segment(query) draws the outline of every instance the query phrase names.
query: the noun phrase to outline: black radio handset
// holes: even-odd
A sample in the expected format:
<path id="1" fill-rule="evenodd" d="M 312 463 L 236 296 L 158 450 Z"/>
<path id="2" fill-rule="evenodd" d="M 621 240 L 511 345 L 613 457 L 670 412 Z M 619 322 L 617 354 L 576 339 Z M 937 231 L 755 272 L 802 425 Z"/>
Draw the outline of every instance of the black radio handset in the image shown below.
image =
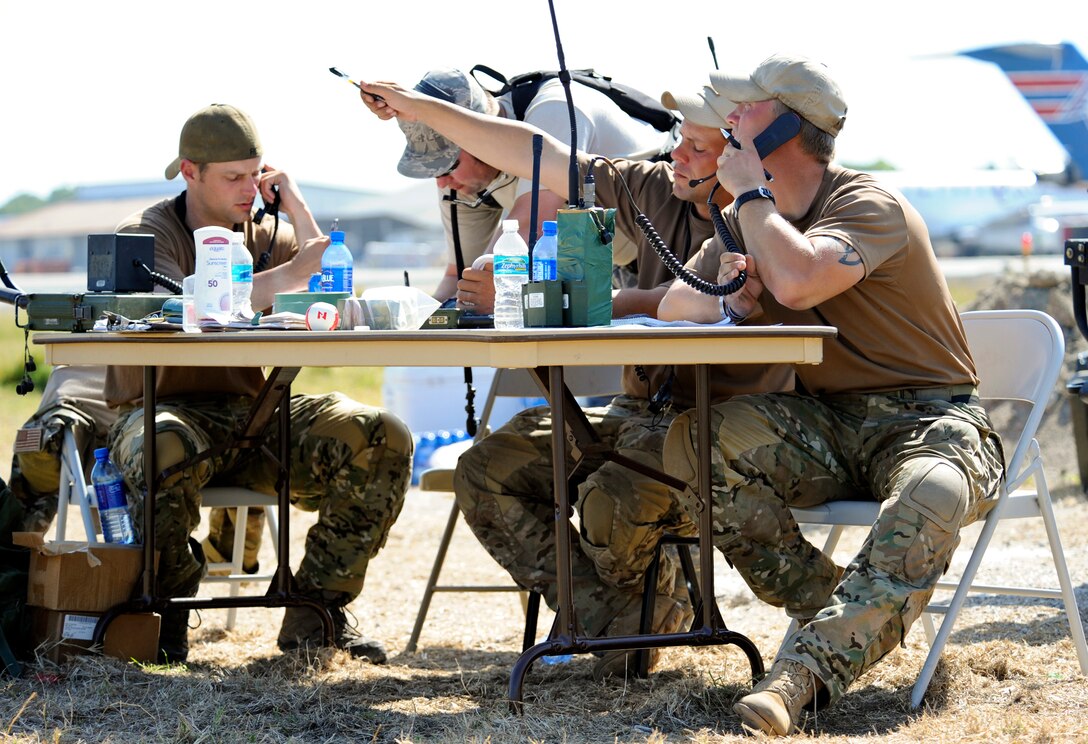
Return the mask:
<path id="1" fill-rule="evenodd" d="M 668 248 L 646 216 L 639 211 L 635 220 L 658 256 L 669 270 L 680 280 L 702 293 L 714 296 L 722 296 L 735 293 L 741 289 L 747 280 L 747 272 L 742 270 L 735 279 L 723 286 L 709 282 L 688 270 Z M 761 160 L 800 132 L 801 118 L 791 111 L 781 115 L 754 140 L 754 145 Z M 720 183 L 715 185 L 708 196 L 707 203 L 716 233 L 726 249 L 735 253 L 744 253 L 732 237 L 718 207 L 713 200 Z M 740 143 L 724 128 L 721 132 L 733 147 L 740 149 Z M 713 174 L 705 178 L 689 181 L 692 188 L 716 176 Z M 773 177 L 765 170 L 765 177 L 770 181 Z"/>
<path id="2" fill-rule="evenodd" d="M 273 197 L 272 204 L 265 205 L 258 209 L 253 220 L 255 224 L 262 222 L 266 214 L 271 215 L 274 220 L 272 233 L 266 250 L 262 252 L 254 265 L 253 270 L 255 274 L 267 268 L 271 258 L 271 252 L 278 232 L 279 216 L 279 211 L 281 204 L 281 195 L 278 185 L 272 184 Z"/>
<path id="3" fill-rule="evenodd" d="M 781 115 L 754 139 L 754 145 L 757 153 L 762 160 L 787 141 L 797 135 L 800 131 L 801 121 L 799 116 L 791 111 Z M 742 149 L 740 144 L 735 138 L 730 131 L 723 128 L 721 131 L 728 143 L 737 149 Z M 715 173 L 705 177 L 689 181 L 689 186 L 694 187 L 715 177 Z M 764 170 L 765 179 L 769 182 L 773 182 L 773 176 L 768 171 Z"/>

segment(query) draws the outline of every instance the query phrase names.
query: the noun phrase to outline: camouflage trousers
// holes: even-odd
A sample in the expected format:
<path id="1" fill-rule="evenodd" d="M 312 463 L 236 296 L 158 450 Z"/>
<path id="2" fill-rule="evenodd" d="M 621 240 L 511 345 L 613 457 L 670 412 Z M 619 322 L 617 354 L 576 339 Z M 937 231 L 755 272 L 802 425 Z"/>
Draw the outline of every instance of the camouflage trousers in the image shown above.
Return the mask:
<path id="1" fill-rule="evenodd" d="M 61 456 L 64 429 L 71 430 L 82 461 L 88 468 L 86 475 L 89 482 L 89 465 L 94 463 L 93 450 L 105 445 L 105 432 L 99 430 L 93 418 L 83 411 L 62 399 L 55 404 L 39 411 L 23 425 L 22 430 L 40 430 L 40 440 L 35 437 L 37 444 L 21 450 L 18 442 L 12 459 L 10 485 L 13 494 L 24 508 L 23 529 L 33 531 L 47 531 L 58 509 L 58 492 L 60 484 Z"/>
<path id="2" fill-rule="evenodd" d="M 378 552 L 401 509 L 409 481 L 413 446 L 410 432 L 400 419 L 380 409 L 364 406 L 338 394 L 291 397 L 290 486 L 292 503 L 307 511 L 318 511 L 318 520 L 307 534 L 305 555 L 295 576 L 298 589 L 306 594 L 322 590 L 356 597 L 361 592 L 368 562 Z M 256 449 L 232 449 L 167 477 L 157 495 L 155 521 L 156 543 L 161 552 L 157 591 L 163 596 L 183 596 L 194 593 L 205 570 L 203 559 L 192 552 L 187 539 L 199 523 L 200 491 L 206 485 L 235 485 L 275 494 L 277 467 Z M 195 399 L 161 401 L 156 412 L 156 468 L 160 472 L 226 440 L 246 419 L 252 402 L 246 397 L 207 396 Z M 110 434 L 112 456 L 124 472 L 130 494 L 144 494 L 143 411 L 137 408 L 121 414 Z M 143 497 L 133 499 L 134 520 L 142 528 Z M 273 421 L 269 434 L 275 442 L 279 426 Z"/>
<path id="3" fill-rule="evenodd" d="M 812 670 L 825 684 L 830 701 L 836 701 L 853 681 L 901 642 L 914 620 L 920 615 L 958 545 L 960 528 L 984 515 L 1003 472 L 1002 447 L 984 411 L 976 405 L 912 400 L 891 395 L 842 395 L 819 398 L 786 394 L 742 396 L 712 407 L 711 436 L 715 444 L 712 463 L 714 542 L 761 600 L 784 608 L 791 617 L 812 620 L 788 638 L 778 658 L 796 660 Z M 789 509 L 843 499 L 877 499 L 881 504 L 879 518 L 840 581 L 833 561 L 803 537 Z M 691 410 L 677 417 L 665 440 L 665 470 L 696 487 L 695 418 Z"/>
<path id="4" fill-rule="evenodd" d="M 457 464 L 454 481 L 457 501 L 471 529 L 491 555 L 503 566 L 520 586 L 540 592 L 550 607 L 557 608 L 555 514 L 552 467 L 551 418 L 548 407 L 529 408 L 464 453 Z M 573 600 L 582 629 L 591 635 L 603 634 L 612 620 L 641 601 L 643 575 L 663 531 L 691 534 L 692 525 L 674 494 L 662 483 L 611 461 L 598 454 L 588 454 L 573 477 L 578 484 L 574 504 L 580 518 L 580 535 L 571 525 Z M 587 418 L 607 449 L 661 471 L 660 452 L 672 413 L 651 414 L 646 401 L 619 395 L 608 407 L 586 409 Z M 677 561 L 664 554 L 657 593 L 672 596 L 677 590 Z"/>

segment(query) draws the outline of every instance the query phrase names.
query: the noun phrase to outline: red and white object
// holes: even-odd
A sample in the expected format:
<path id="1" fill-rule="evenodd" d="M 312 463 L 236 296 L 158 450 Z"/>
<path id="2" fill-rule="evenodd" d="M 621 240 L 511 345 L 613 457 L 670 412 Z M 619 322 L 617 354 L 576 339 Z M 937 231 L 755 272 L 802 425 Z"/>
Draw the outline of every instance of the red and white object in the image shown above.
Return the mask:
<path id="1" fill-rule="evenodd" d="M 339 327 L 340 319 L 339 314 L 336 306 L 330 303 L 324 302 L 315 302 L 308 307 L 306 314 L 306 326 L 308 330 L 315 331 L 322 331 L 335 330 Z"/>

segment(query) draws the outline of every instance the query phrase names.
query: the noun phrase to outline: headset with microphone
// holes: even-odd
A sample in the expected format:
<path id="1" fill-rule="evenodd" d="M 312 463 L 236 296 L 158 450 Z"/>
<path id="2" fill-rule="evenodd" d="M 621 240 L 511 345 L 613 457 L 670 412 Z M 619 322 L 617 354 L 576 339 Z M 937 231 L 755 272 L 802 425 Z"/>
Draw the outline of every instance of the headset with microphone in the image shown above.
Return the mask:
<path id="1" fill-rule="evenodd" d="M 640 210 L 634 219 L 665 266 L 681 281 L 702 293 L 713 296 L 723 296 L 735 293 L 743 287 L 747 279 L 747 273 L 742 270 L 734 280 L 725 284 L 716 284 L 708 281 L 685 268 L 673 252 L 669 250 L 647 217 Z M 788 112 L 781 115 L 754 139 L 754 144 L 761 160 L 800 132 L 801 120 L 796 113 Z M 715 231 L 727 250 L 734 253 L 743 253 L 730 233 L 718 207 L 713 200 L 720 184 L 715 184 L 708 196 L 707 202 Z M 741 146 L 728 130 L 722 129 L 723 134 L 730 145 L 739 150 Z M 694 187 L 716 177 L 716 173 L 703 178 L 689 180 L 689 186 Z M 769 182 L 774 178 L 765 169 L 764 174 Z"/>

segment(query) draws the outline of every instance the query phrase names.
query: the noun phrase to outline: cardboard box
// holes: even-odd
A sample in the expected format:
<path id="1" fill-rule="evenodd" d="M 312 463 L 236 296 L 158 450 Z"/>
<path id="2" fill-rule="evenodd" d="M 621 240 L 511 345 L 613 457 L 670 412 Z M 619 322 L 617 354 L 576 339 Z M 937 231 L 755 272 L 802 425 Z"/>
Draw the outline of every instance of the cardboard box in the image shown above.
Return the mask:
<path id="1" fill-rule="evenodd" d="M 102 544 L 91 545 L 85 542 L 45 542 L 41 533 L 14 533 L 13 538 L 14 543 L 31 548 L 28 583 L 27 604 L 48 609 L 91 613 L 104 611 L 131 598 L 143 569 L 143 551 L 141 546 Z"/>
<path id="2" fill-rule="evenodd" d="M 43 657 L 57 663 L 63 662 L 74 656 L 90 653 L 94 629 L 102 613 L 81 613 L 30 607 L 32 638 L 38 652 Z M 156 662 L 160 619 L 154 612 L 119 615 L 108 626 L 103 642 L 102 653 L 125 661 L 132 660 L 151 663 Z"/>

